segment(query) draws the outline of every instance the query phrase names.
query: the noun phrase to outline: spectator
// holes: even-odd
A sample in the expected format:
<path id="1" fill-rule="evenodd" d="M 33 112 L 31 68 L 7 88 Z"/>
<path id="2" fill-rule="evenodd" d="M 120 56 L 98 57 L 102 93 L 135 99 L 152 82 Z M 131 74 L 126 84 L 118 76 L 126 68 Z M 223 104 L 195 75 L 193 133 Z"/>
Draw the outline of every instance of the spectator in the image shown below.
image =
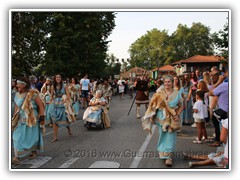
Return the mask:
<path id="1" fill-rule="evenodd" d="M 212 86 L 216 87 L 208 93 L 210 94 L 208 95 L 218 97 L 218 99 L 217 103 L 220 110 L 224 112 L 222 113 L 226 116 L 227 116 L 228 110 L 228 94 L 229 96 L 228 87 L 228 82 L 223 82 L 226 77 L 228 77 L 228 69 L 227 69 L 225 74 L 220 76 L 219 77 L 218 81 Z M 212 103 L 210 106 L 210 117 L 212 117 L 215 129 L 215 135 L 216 133 L 215 141 L 212 145 L 211 143 L 210 146 L 215 146 L 213 147 L 220 146 L 220 129 L 219 122 L 215 116 L 213 116 L 214 102 L 212 102 Z"/>
<path id="2" fill-rule="evenodd" d="M 35 87 L 36 87 L 36 88 L 40 93 L 41 91 L 41 89 L 44 83 L 44 76 L 40 76 L 39 80 Z"/>
<path id="3" fill-rule="evenodd" d="M 200 72 L 199 69 L 196 69 L 195 73 L 197 78 L 197 81 L 199 81 L 203 79 L 203 77 Z"/>
<path id="4" fill-rule="evenodd" d="M 196 97 L 197 101 L 194 104 L 193 108 L 194 114 L 193 113 L 194 120 L 196 124 L 198 131 L 198 138 L 192 142 L 194 143 L 201 144 L 203 136 L 207 139 L 207 134 L 205 126 L 205 109 L 204 98 L 204 94 L 205 92 L 200 90 L 196 92 Z"/>
<path id="5" fill-rule="evenodd" d="M 82 108 L 84 109 L 85 107 L 85 103 L 87 108 L 88 104 L 89 96 L 90 92 L 89 94 L 90 90 L 90 80 L 88 79 L 88 75 L 86 74 L 80 81 L 80 88 L 81 92 L 80 92 L 83 99 Z"/>

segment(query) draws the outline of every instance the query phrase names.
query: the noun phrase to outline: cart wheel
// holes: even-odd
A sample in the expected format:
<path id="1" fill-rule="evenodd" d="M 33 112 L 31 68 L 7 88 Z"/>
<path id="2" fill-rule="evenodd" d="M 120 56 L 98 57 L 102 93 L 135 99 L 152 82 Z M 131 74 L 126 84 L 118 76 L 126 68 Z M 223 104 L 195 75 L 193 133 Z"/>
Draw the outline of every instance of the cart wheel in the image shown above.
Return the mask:
<path id="1" fill-rule="evenodd" d="M 103 123 L 101 123 L 100 126 L 102 129 L 105 129 L 105 127 Z"/>

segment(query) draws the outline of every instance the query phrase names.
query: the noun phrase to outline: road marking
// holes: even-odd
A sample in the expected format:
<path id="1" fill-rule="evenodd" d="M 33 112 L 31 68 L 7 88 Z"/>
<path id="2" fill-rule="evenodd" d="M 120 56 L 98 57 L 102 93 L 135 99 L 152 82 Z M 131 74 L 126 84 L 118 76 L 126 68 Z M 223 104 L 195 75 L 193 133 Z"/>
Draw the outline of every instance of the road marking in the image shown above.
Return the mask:
<path id="1" fill-rule="evenodd" d="M 37 156 L 36 158 L 31 160 L 27 159 L 24 160 L 20 162 L 21 163 L 17 166 L 20 167 L 21 164 L 25 164 L 30 165 L 28 164 L 33 165 L 28 168 L 38 168 L 49 161 L 50 159 L 51 161 L 52 157 L 44 156 Z"/>
<path id="2" fill-rule="evenodd" d="M 79 159 L 79 157 L 75 157 L 77 158 L 72 158 L 67 161 L 58 168 L 69 168 L 70 166 L 71 165 Z"/>
<path id="3" fill-rule="evenodd" d="M 88 168 L 119 168 L 120 166 L 121 165 L 117 162 L 111 161 L 96 161 Z"/>
<path id="4" fill-rule="evenodd" d="M 153 125 L 152 128 L 152 135 L 150 134 L 149 133 L 142 145 L 137 153 L 137 155 L 132 162 L 129 168 L 137 168 L 142 158 L 142 154 L 145 152 L 148 145 L 152 137 L 152 136 L 154 133 L 156 126 L 157 125 Z"/>

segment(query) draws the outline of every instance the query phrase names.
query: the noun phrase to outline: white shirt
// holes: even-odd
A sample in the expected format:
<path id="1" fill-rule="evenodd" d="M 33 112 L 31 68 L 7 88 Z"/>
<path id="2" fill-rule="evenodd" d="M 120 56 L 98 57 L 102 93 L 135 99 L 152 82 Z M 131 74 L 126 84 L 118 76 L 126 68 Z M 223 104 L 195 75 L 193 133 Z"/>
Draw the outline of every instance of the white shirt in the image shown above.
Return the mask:
<path id="1" fill-rule="evenodd" d="M 204 119 L 204 105 L 202 100 L 197 100 L 194 104 L 193 109 L 197 109 L 198 111 L 196 114 L 194 111 L 193 116 L 195 119 L 197 118 L 200 119 Z"/>
<path id="2" fill-rule="evenodd" d="M 120 86 L 123 86 L 122 82 L 123 83 L 124 82 L 125 84 L 125 80 L 120 80 L 122 79 L 118 80 L 118 83 L 116 83 Z"/>
<path id="3" fill-rule="evenodd" d="M 227 158 L 228 158 L 228 139 L 227 137 L 227 141 L 224 147 L 224 157 Z M 221 121 L 222 125 L 225 129 L 228 129 L 228 119 L 225 119 Z"/>
<path id="4" fill-rule="evenodd" d="M 82 90 L 89 90 L 88 85 L 90 84 L 90 80 L 88 79 L 82 78 L 84 79 L 81 79 L 80 83 L 82 87 L 81 91 Z"/>

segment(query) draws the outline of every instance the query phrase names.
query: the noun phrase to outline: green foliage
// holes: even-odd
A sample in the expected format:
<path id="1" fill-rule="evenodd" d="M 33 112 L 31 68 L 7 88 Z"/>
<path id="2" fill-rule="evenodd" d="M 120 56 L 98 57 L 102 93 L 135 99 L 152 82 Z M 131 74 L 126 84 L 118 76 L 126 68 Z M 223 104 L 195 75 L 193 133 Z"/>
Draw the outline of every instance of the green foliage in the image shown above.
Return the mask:
<path id="1" fill-rule="evenodd" d="M 189 29 L 186 25 L 179 24 L 176 31 L 169 37 L 167 30 L 159 31 L 161 30 L 155 29 L 149 31 L 138 39 L 131 45 L 129 49 L 131 60 L 131 67 L 137 66 L 145 68 L 150 69 L 161 66 L 165 64 L 171 64 L 176 61 L 183 59 L 185 59 L 198 54 L 201 55 L 213 55 L 213 43 L 210 32 L 210 28 L 205 26 L 200 23 L 193 23 Z"/>
<path id="2" fill-rule="evenodd" d="M 138 66 L 146 69 L 150 69 L 154 67 L 163 65 L 164 63 L 164 57 L 165 53 L 164 52 L 166 51 L 169 44 L 169 37 L 166 30 L 160 31 L 156 29 L 152 29 L 154 30 L 149 31 L 134 42 L 130 47 L 129 51 L 131 59 L 130 61 L 131 67 Z"/>
<path id="3" fill-rule="evenodd" d="M 106 78 L 111 76 L 114 77 L 114 75 L 119 75 L 120 73 L 121 68 L 121 64 L 118 59 L 113 55 L 115 54 L 107 54 L 106 61 L 107 61 L 107 65 L 102 73 L 101 72 L 102 77 Z"/>
<path id="4" fill-rule="evenodd" d="M 228 23 L 226 23 L 223 28 L 223 29 L 218 32 L 215 32 L 212 36 L 212 38 L 214 42 L 217 49 L 217 55 L 222 56 L 220 57 L 224 57 L 224 60 L 228 60 L 229 54 L 228 41 L 229 43 L 229 28 Z"/>
<path id="5" fill-rule="evenodd" d="M 42 12 L 17 12 L 13 14 L 13 39 L 12 43 L 13 61 L 13 73 L 18 74 L 21 72 L 25 72 L 26 76 L 32 74 L 34 70 L 39 73 L 48 75 L 52 75 L 59 73 L 66 77 L 75 76 L 77 75 L 82 76 L 87 73 L 91 76 L 96 76 L 105 69 L 106 65 L 105 61 L 108 41 L 106 40 L 115 26 L 115 14 L 111 12 Z"/>
<path id="6" fill-rule="evenodd" d="M 50 13 L 30 12 L 12 12 L 12 75 L 17 76 L 21 74 L 27 75 L 32 74 L 33 68 L 42 63 L 44 59 L 44 55 L 45 47 L 49 39 L 48 38 L 49 29 Z"/>

